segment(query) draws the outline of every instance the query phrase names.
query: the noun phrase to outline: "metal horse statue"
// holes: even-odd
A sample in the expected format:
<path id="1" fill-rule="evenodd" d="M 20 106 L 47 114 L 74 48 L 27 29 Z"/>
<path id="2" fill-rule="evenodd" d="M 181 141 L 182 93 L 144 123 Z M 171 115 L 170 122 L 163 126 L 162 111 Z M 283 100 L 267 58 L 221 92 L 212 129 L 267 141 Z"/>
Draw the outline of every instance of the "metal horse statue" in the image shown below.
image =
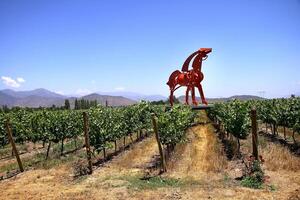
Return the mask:
<path id="1" fill-rule="evenodd" d="M 204 95 L 201 83 L 204 77 L 203 73 L 201 72 L 202 62 L 203 61 L 207 59 L 208 55 L 212 50 L 211 48 L 200 48 L 200 49 L 189 56 L 184 63 L 182 67 L 182 71 L 177 70 L 172 73 L 169 78 L 169 80 L 167 83 L 170 89 L 170 95 L 169 100 L 172 107 L 173 105 L 173 92 L 182 86 L 186 86 L 187 87 L 186 94 L 186 104 L 189 104 L 188 100 L 190 89 L 192 93 L 192 101 L 193 105 L 197 105 L 198 104 L 195 98 L 195 87 L 197 87 L 199 91 L 201 98 L 203 104 L 207 105 L 207 102 Z M 189 65 L 192 60 L 193 59 L 192 65 L 192 69 L 190 70 L 188 69 Z"/>

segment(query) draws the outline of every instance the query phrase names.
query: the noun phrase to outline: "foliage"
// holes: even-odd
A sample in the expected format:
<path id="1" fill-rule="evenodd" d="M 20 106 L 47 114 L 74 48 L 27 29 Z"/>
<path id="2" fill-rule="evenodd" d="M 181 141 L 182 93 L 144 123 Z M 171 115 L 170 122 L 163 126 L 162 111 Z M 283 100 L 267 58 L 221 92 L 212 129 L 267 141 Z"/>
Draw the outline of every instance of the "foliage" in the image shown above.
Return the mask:
<path id="1" fill-rule="evenodd" d="M 163 113 L 160 114 L 158 118 L 158 133 L 159 131 L 161 141 L 163 145 L 173 145 L 173 146 L 185 140 L 185 131 L 194 121 L 195 115 L 192 111 L 190 107 L 181 105 L 175 105 L 169 110 Z"/>
<path id="2" fill-rule="evenodd" d="M 194 115 L 190 108 L 185 106 L 176 105 L 171 110 L 164 112 L 163 106 L 155 105 L 143 101 L 138 104 L 124 107 L 106 107 L 98 105 L 87 110 L 89 121 L 89 127 L 90 143 L 94 151 L 99 152 L 110 145 L 115 141 L 139 131 L 152 129 L 151 113 L 156 113 L 159 118 L 159 131 L 161 131 L 161 136 L 163 144 L 175 144 L 184 140 L 184 132 L 193 121 Z M 28 141 L 33 142 L 51 142 L 56 143 L 61 142 L 61 154 L 65 145 L 63 144 L 66 139 L 76 138 L 83 133 L 83 120 L 82 111 L 78 110 L 59 110 L 39 109 L 40 110 L 15 108 L 7 113 L 0 112 L 0 118 L 1 122 L 0 131 L 0 146 L 7 144 L 7 139 L 4 124 L 5 118 L 9 118 L 11 123 L 14 138 L 17 143 L 23 143 Z"/>
<path id="3" fill-rule="evenodd" d="M 5 116 L 4 112 L 0 112 L 0 121 L 4 123 L 2 123 L 0 125 L 0 147 L 1 147 L 5 146 L 8 142 L 7 134 L 6 133 L 5 126 L 4 121 L 5 123 L 6 118 L 5 120 Z"/>
<path id="4" fill-rule="evenodd" d="M 70 109 L 70 101 L 67 99 L 65 99 L 64 108 L 66 109 Z"/>
<path id="5" fill-rule="evenodd" d="M 249 128 L 250 122 L 249 112 L 252 107 L 256 108 L 257 112 L 258 118 L 261 122 L 272 125 L 273 134 L 275 134 L 278 126 L 282 126 L 287 127 L 291 129 L 295 132 L 300 133 L 300 98 L 294 98 L 282 99 L 258 100 L 254 100 L 242 102 L 235 100 L 229 102 L 223 103 L 216 103 L 213 108 L 208 111 L 208 114 L 210 118 L 223 124 L 226 131 L 234 135 L 236 138 L 243 139 L 247 137 L 247 129 Z"/>
<path id="6" fill-rule="evenodd" d="M 244 172 L 244 176 L 241 182 L 241 185 L 247 187 L 258 189 L 261 188 L 264 182 L 265 178 L 264 173 L 261 167 L 261 163 L 262 165 L 264 161 L 260 155 L 259 160 L 257 160 L 253 157 L 255 156 L 251 156 L 246 160 L 248 161 L 244 162 L 246 168 Z"/>
<path id="7" fill-rule="evenodd" d="M 74 104 L 75 104 L 74 107 L 75 110 L 84 109 L 88 109 L 92 107 L 96 107 L 98 105 L 97 100 L 91 100 L 91 101 L 84 99 L 77 99 L 76 97 Z"/>
<path id="8" fill-rule="evenodd" d="M 120 179 L 126 181 L 126 184 L 130 184 L 127 186 L 131 189 L 138 190 L 138 191 L 143 190 L 155 190 L 161 188 L 179 188 L 177 187 L 184 188 L 188 188 L 195 185 L 201 185 L 201 183 L 197 181 L 190 179 L 182 179 L 170 178 L 158 176 L 148 177 L 144 177 L 142 178 L 138 176 L 123 176 L 119 177 L 112 177 L 115 179 Z"/>
<path id="9" fill-rule="evenodd" d="M 149 103 L 143 101 L 138 104 L 126 107 L 116 108 L 106 107 L 100 106 L 93 108 L 89 109 L 88 113 L 90 118 L 90 140 L 91 144 L 95 149 L 98 152 L 102 150 L 112 142 L 117 140 L 123 137 L 130 135 L 135 132 L 151 128 L 151 113 L 153 110 Z"/>
<path id="10" fill-rule="evenodd" d="M 237 139 L 238 143 L 238 150 L 237 154 L 239 157 L 240 151 L 240 144 L 239 140 L 242 139 L 246 139 L 249 133 L 250 123 L 249 111 L 250 111 L 248 102 L 244 102 L 236 100 L 235 100 L 225 103 L 216 103 L 214 107 L 210 110 L 208 114 L 210 118 L 216 118 L 217 120 L 218 121 L 222 123 L 226 132 L 231 134 Z"/>
<path id="11" fill-rule="evenodd" d="M 262 183 L 259 181 L 258 180 L 255 176 L 248 176 L 244 178 L 243 178 L 241 182 L 241 184 L 242 186 L 251 188 L 258 189 L 262 188 Z"/>
<path id="12" fill-rule="evenodd" d="M 225 127 L 226 131 L 233 134 L 236 138 L 241 139 L 246 139 L 250 125 L 249 114 L 248 106 L 245 103 L 235 100 L 228 104 L 226 112 L 227 113 L 225 118 L 224 119 Z"/>

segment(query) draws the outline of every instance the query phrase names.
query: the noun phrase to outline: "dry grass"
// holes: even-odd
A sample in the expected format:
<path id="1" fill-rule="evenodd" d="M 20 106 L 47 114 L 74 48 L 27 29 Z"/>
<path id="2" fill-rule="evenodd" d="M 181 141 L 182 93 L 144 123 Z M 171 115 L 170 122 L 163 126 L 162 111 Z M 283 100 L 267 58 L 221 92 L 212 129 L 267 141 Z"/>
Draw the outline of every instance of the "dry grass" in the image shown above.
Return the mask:
<path id="1" fill-rule="evenodd" d="M 204 125 L 193 127 L 188 130 L 188 141 L 185 143 L 178 146 L 175 150 L 175 152 L 168 164 L 168 170 L 170 171 L 169 175 L 177 177 L 200 177 L 209 172 L 220 172 L 226 167 L 227 163 L 226 157 L 214 133 L 214 128 L 210 125 Z"/>
<path id="2" fill-rule="evenodd" d="M 139 143 L 135 145 L 133 149 L 132 149 L 126 153 L 126 156 L 121 157 L 116 161 L 118 162 L 114 162 L 114 165 L 119 167 L 122 168 L 137 168 L 150 162 L 149 154 L 150 155 L 154 155 L 158 154 L 158 150 L 156 141 L 154 137 L 153 136 L 151 137 L 146 139 Z"/>
<path id="3" fill-rule="evenodd" d="M 261 149 L 261 154 L 265 160 L 265 166 L 266 166 L 268 170 L 275 171 L 280 170 L 299 171 L 300 169 L 300 158 L 293 155 L 286 147 L 282 147 L 281 145 L 277 144 L 270 143 L 265 146 L 265 147 Z"/>
<path id="4" fill-rule="evenodd" d="M 211 124 L 205 128 L 203 129 L 206 139 L 206 144 L 205 146 L 206 150 L 204 155 L 203 153 L 205 164 L 202 168 L 204 172 L 219 172 L 226 167 L 227 163 L 227 160 L 224 152 L 221 146 L 221 145 L 217 139 L 216 135 L 214 134 L 214 130 Z"/>
<path id="5" fill-rule="evenodd" d="M 292 153 L 291 152 L 288 148 L 276 143 L 269 141 L 263 136 L 259 136 L 259 154 L 262 155 L 262 156 L 265 161 L 264 165 L 265 165 L 267 170 L 274 171 L 278 171 L 282 170 L 293 171 L 295 172 L 300 170 L 300 157 L 298 157 Z M 247 154 L 248 155 L 252 153 L 252 142 L 251 133 L 246 140 L 242 140 L 241 142 L 242 146 L 241 148 L 242 152 Z"/>

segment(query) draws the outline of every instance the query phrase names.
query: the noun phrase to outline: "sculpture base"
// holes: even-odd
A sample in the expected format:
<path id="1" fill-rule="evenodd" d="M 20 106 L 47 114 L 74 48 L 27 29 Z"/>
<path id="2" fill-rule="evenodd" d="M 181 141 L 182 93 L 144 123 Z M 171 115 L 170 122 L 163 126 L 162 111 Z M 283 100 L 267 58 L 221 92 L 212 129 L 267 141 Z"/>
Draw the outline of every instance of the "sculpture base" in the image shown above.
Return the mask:
<path id="1" fill-rule="evenodd" d="M 212 108 L 214 105 L 212 104 L 207 104 L 209 105 L 200 104 L 202 105 L 194 106 L 195 105 L 191 106 L 192 110 L 204 110 Z"/>
<path id="2" fill-rule="evenodd" d="M 195 105 L 190 105 L 193 111 L 194 110 L 206 110 L 211 108 L 215 105 L 213 104 L 207 104 L 209 105 L 199 104 L 201 105 L 193 106 Z M 170 105 L 167 105 L 165 108 L 166 111 L 172 108 Z"/>

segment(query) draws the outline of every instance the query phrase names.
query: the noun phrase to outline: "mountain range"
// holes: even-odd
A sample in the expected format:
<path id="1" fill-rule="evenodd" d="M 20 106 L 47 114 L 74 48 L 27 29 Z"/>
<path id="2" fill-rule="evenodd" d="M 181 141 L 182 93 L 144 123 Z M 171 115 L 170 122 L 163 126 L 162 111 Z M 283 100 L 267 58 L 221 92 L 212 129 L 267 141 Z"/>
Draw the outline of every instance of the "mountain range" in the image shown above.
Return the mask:
<path id="1" fill-rule="evenodd" d="M 152 101 L 167 100 L 167 97 L 160 95 L 145 95 L 137 93 L 119 91 L 121 92 L 100 92 L 94 93 L 80 97 L 72 97 L 66 96 L 41 88 L 33 90 L 27 91 L 16 91 L 8 89 L 0 90 L 0 106 L 6 105 L 9 107 L 17 106 L 24 107 L 51 107 L 52 105 L 59 106 L 63 106 L 65 99 L 69 99 L 72 108 L 74 105 L 75 99 L 96 100 L 99 104 L 105 105 L 107 101 L 109 106 L 122 106 L 131 105 L 136 103 L 141 100 Z M 264 99 L 258 96 L 246 95 L 238 95 L 225 98 L 207 98 L 207 101 L 210 103 L 227 101 L 233 99 L 247 100 L 252 99 Z M 179 96 L 178 98 L 180 102 L 185 102 L 185 96 Z M 196 97 L 197 101 L 201 102 L 200 101 L 200 97 Z M 190 99 L 191 102 L 191 96 Z"/>
<path id="2" fill-rule="evenodd" d="M 206 99 L 209 103 L 224 102 L 235 99 L 242 100 L 263 100 L 264 98 L 258 96 L 250 95 L 234 95 L 234 96 L 218 98 L 206 98 Z M 181 95 L 183 96 L 179 96 L 178 99 L 181 103 L 185 103 L 185 96 Z M 202 102 L 201 101 L 200 97 L 196 97 L 196 99 L 198 102 Z M 191 100 L 191 96 L 189 96 L 189 102 L 193 101 Z"/>
<path id="3" fill-rule="evenodd" d="M 120 96 L 136 101 L 145 100 L 149 101 L 153 101 L 166 100 L 167 98 L 167 97 L 160 95 L 145 95 L 138 93 L 122 91 L 117 91 L 119 92 L 97 92 L 97 94 L 103 95 L 116 96 Z"/>
<path id="4" fill-rule="evenodd" d="M 55 93 L 45 89 L 41 88 L 29 91 L 16 91 L 8 89 L 2 90 L 0 92 L 0 106 L 6 105 L 9 107 L 17 106 L 24 107 L 51 107 L 52 105 L 59 106 L 64 106 L 65 99 L 69 99 L 71 106 L 74 106 L 75 97 L 69 97 Z M 104 106 L 107 100 L 109 106 L 115 106 L 130 105 L 136 103 L 137 101 L 120 96 L 102 95 L 95 93 L 94 93 L 81 97 L 77 99 L 94 100 L 98 100 L 96 101 Z"/>

